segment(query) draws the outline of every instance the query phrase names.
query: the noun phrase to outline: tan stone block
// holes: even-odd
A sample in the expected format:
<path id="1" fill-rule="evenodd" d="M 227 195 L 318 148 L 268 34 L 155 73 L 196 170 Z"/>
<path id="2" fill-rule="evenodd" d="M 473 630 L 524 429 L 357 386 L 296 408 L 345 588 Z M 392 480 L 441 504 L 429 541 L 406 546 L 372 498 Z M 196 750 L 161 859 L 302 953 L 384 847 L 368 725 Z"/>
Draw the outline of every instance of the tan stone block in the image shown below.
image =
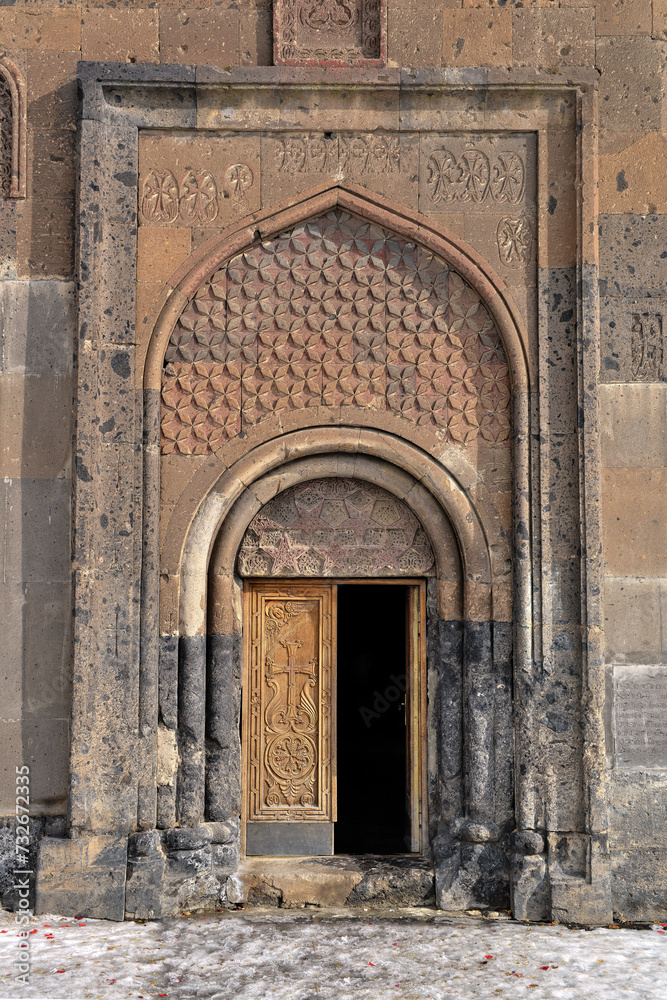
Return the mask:
<path id="1" fill-rule="evenodd" d="M 626 214 L 667 214 L 667 134 L 663 132 L 650 132 L 618 152 L 600 156 L 599 169 L 600 184 L 599 199 L 600 211 L 604 213 Z"/>
<path id="2" fill-rule="evenodd" d="M 512 16 L 512 41 L 514 66 L 593 66 L 595 62 L 595 10 L 591 7 L 578 10 L 547 9 L 515 10 Z"/>
<path id="3" fill-rule="evenodd" d="M 602 469 L 602 488 L 603 553 L 608 573 L 613 576 L 667 577 L 667 469 L 621 469 Z"/>
<path id="4" fill-rule="evenodd" d="M 541 232 L 546 232 L 546 240 L 540 240 L 538 267 L 568 267 L 577 263 L 576 151 L 575 136 L 570 130 L 554 130 L 546 136 L 546 151 L 547 201 L 538 205 L 538 226 Z"/>
<path id="5" fill-rule="evenodd" d="M 16 798 L 15 767 L 26 765 L 30 768 L 30 796 L 33 815 L 61 815 L 67 811 L 68 753 L 68 723 L 66 719 L 39 719 L 35 720 L 0 721 L 0 810 L 3 815 L 14 814 Z"/>
<path id="6" fill-rule="evenodd" d="M 405 3 L 388 5 L 387 20 L 387 56 L 390 65 L 417 67 L 440 66 L 442 59 L 440 32 L 442 20 L 441 8 L 436 7 L 426 0 L 409 0 Z"/>
<path id="7" fill-rule="evenodd" d="M 611 35 L 629 35 L 650 34 L 652 25 L 651 4 L 643 0 L 596 0 L 595 9 L 595 26 L 596 34 L 600 36 Z"/>
<path id="8" fill-rule="evenodd" d="M 137 266 L 137 280 L 142 281 L 167 281 L 174 271 L 190 254 L 191 246 L 190 231 L 186 228 L 175 229 L 140 227 L 138 233 Z"/>
<path id="9" fill-rule="evenodd" d="M 623 131 L 616 131 L 615 129 L 601 128 L 598 134 L 598 152 L 600 156 L 605 155 L 617 154 L 642 138 L 645 133 L 637 130 Z"/>
<path id="10" fill-rule="evenodd" d="M 0 452 L 0 476 L 7 478 L 19 478 L 23 477 L 51 479 L 70 475 L 73 398 L 72 376 L 40 374 L 27 376 L 19 375 L 4 375 L 0 381 L 0 426 L 3 430 Z"/>
<path id="11" fill-rule="evenodd" d="M 625 662 L 634 663 L 659 662 L 662 644 L 661 633 L 660 580 L 646 580 L 629 577 L 604 577 L 604 614 L 605 658 L 607 662 Z"/>
<path id="12" fill-rule="evenodd" d="M 661 40 L 667 40 L 667 0 L 653 0 L 652 5 L 652 37 Z"/>
<path id="13" fill-rule="evenodd" d="M 602 128 L 626 132 L 636 130 L 656 130 L 661 129 L 665 70 L 665 47 L 647 36 L 633 36 L 600 36 L 596 46 L 596 65 L 601 73 L 599 93 L 600 124 Z"/>
<path id="14" fill-rule="evenodd" d="M 79 10 L 45 10 L 42 4 L 30 10 L 24 10 L 5 7 L 0 10 L 0 38 L 2 47 L 8 49 L 73 50 L 80 49 L 81 21 Z"/>
<path id="15" fill-rule="evenodd" d="M 28 97 L 28 128 L 57 129 L 61 128 L 74 129 L 76 120 L 77 98 L 77 86 L 76 82 L 77 62 L 80 58 L 79 49 L 64 51 L 30 51 L 28 57 L 27 87 Z"/>
<path id="16" fill-rule="evenodd" d="M 241 65 L 268 66 L 273 64 L 272 36 L 273 28 L 273 10 L 271 0 L 259 0 L 248 10 L 244 7 L 239 26 L 239 38 L 240 60 Z"/>
<path id="17" fill-rule="evenodd" d="M 667 468 L 667 383 L 631 383 L 627 384 L 605 384 L 599 386 L 602 466 L 608 468 L 619 468 Z"/>
<path id="18" fill-rule="evenodd" d="M 183 9 L 175 11 L 163 11 L 160 16 L 160 61 L 198 65 L 208 65 L 222 67 L 239 64 L 239 11 L 211 9 L 207 10 L 197 10 Z"/>
<path id="19" fill-rule="evenodd" d="M 423 213 L 434 225 L 448 233 L 463 238 L 465 230 L 465 215 L 461 213 L 442 213 L 426 209 Z"/>
<path id="20" fill-rule="evenodd" d="M 28 133 L 28 161 L 31 165 L 31 180 L 30 189 L 34 198 L 59 198 L 72 199 L 75 195 L 76 173 L 76 132 L 69 130 L 34 129 Z"/>
<path id="21" fill-rule="evenodd" d="M 188 133 L 145 136 L 140 142 L 139 163 L 139 221 L 141 225 L 178 226 L 186 225 L 205 229 L 222 227 L 260 208 L 260 138 L 255 136 L 205 136 Z M 168 178 L 161 183 L 171 183 L 173 200 L 164 212 L 156 211 L 150 195 L 155 189 L 155 176 Z"/>
<path id="22" fill-rule="evenodd" d="M 141 62 L 159 61 L 158 11 L 154 9 L 131 9 L 120 7 L 115 9 L 108 6 L 103 8 L 89 8 L 84 10 L 81 26 L 82 59 L 100 61 Z"/>
<path id="23" fill-rule="evenodd" d="M 188 456 L 172 454 L 161 456 L 160 491 L 161 503 L 175 504 L 198 469 L 210 458 L 206 455 L 192 455 Z"/>
<path id="24" fill-rule="evenodd" d="M 489 10 L 464 9 L 443 12 L 443 62 L 445 66 L 507 66 L 512 64 L 512 12 L 508 10 Z"/>
<path id="25" fill-rule="evenodd" d="M 17 277 L 70 277 L 74 267 L 74 203 L 70 200 L 43 200 L 35 198 L 21 203 L 17 213 Z"/>

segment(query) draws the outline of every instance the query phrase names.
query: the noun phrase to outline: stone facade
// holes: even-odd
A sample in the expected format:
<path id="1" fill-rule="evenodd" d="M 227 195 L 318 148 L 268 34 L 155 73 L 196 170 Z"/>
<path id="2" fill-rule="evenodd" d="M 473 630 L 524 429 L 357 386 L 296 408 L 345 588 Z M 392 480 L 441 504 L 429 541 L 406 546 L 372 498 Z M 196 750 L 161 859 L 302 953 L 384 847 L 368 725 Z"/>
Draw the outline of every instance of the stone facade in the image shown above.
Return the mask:
<path id="1" fill-rule="evenodd" d="M 33 851 L 41 837 L 39 907 L 70 913 L 147 916 L 241 901 L 238 750 L 243 568 L 253 522 L 279 494 L 322 480 L 369 482 L 398 500 L 425 536 L 418 575 L 428 577 L 428 846 L 438 904 L 449 909 L 511 905 L 516 917 L 596 923 L 664 917 L 667 912 L 666 774 L 667 578 L 667 185 L 665 0 L 519 5 L 471 0 L 382 0 L 128 4 L 18 0 L 0 8 L 0 375 L 4 519 L 0 590 L 6 625 L 0 728 L 3 905 L 10 906 L 16 766 L 30 766 Z M 206 691 L 214 682 L 225 695 L 207 708 Z"/>

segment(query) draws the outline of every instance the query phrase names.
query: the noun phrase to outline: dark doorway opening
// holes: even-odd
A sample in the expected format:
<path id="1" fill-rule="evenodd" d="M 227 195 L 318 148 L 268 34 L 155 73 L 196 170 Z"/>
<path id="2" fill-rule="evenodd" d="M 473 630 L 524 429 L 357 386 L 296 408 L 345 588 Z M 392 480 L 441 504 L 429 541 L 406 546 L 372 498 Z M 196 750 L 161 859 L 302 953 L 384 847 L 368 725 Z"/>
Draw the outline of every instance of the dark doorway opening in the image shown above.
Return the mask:
<path id="1" fill-rule="evenodd" d="M 337 595 L 337 818 L 334 835 L 334 852 L 340 854 L 393 854 L 410 852 L 410 805 L 408 792 L 407 761 L 406 699 L 408 647 L 408 587 L 401 585 L 360 585 L 339 585 Z"/>

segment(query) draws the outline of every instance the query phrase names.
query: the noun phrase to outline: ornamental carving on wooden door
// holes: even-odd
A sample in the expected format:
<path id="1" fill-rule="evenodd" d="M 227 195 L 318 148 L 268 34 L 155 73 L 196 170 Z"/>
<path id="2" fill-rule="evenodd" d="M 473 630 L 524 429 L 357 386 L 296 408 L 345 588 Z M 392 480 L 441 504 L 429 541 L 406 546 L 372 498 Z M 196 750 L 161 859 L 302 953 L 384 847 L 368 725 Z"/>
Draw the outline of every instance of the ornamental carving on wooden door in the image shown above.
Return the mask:
<path id="1" fill-rule="evenodd" d="M 334 775 L 332 719 L 332 589 L 325 586 L 256 587 L 251 591 L 249 669 L 246 810 L 247 821 L 334 821 Z"/>

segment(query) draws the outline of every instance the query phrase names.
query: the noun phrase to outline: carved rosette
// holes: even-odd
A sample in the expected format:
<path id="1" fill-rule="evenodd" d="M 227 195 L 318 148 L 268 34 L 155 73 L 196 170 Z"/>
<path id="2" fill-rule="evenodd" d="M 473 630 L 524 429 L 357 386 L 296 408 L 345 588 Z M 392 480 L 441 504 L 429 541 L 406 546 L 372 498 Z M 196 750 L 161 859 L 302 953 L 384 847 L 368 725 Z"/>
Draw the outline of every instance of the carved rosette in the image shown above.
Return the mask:
<path id="1" fill-rule="evenodd" d="M 234 258 L 200 288 L 177 322 L 166 351 L 162 385 L 162 452 L 201 455 L 220 448 L 230 438 L 257 425 L 269 414 L 318 406 L 351 406 L 391 411 L 413 425 L 428 428 L 440 438 L 461 444 L 510 442 L 510 374 L 497 328 L 476 291 L 435 255 L 380 228 L 336 209 L 257 245 Z"/>
<path id="2" fill-rule="evenodd" d="M 308 820 L 333 820 L 331 703 L 332 625 L 330 588 L 295 586 L 272 592 L 253 590 L 250 629 L 252 637 L 250 653 L 247 786 L 246 813 L 249 821 Z"/>

